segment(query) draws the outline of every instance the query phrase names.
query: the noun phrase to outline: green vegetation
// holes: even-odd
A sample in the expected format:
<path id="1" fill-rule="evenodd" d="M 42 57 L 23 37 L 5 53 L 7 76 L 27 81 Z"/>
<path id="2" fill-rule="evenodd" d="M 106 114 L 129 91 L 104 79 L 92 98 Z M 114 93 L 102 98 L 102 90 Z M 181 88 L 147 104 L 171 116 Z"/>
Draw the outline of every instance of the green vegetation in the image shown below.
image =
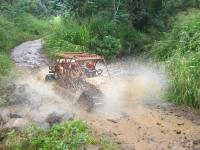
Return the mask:
<path id="1" fill-rule="evenodd" d="M 103 34 L 103 32 L 107 32 L 106 29 L 99 29 L 102 34 L 101 38 L 97 36 L 97 33 L 91 33 L 94 32 L 93 27 L 90 22 L 86 22 L 81 25 L 73 18 L 68 17 L 66 18 L 60 18 L 60 23 L 56 24 L 54 24 L 53 32 L 44 38 L 45 42 L 45 48 L 48 54 L 52 55 L 59 51 L 84 51 L 96 53 L 109 57 L 115 56 L 120 53 L 119 52 L 121 49 L 121 45 L 120 40 L 114 37 L 109 35 Z M 103 25 L 106 26 L 107 24 Z"/>
<path id="2" fill-rule="evenodd" d="M 155 43 L 151 54 L 159 60 L 163 60 L 167 62 L 167 68 L 169 72 L 169 76 L 171 80 L 171 86 L 169 90 L 168 99 L 173 102 L 180 104 L 184 104 L 196 108 L 200 108 L 200 41 L 200 11 L 198 10 L 191 9 L 187 11 L 180 13 L 175 19 L 172 24 L 172 28 L 170 32 L 166 33 L 162 40 Z"/>
<path id="3" fill-rule="evenodd" d="M 1 52 L 0 53 L 0 71 L 2 75 L 3 75 L 7 74 L 9 70 L 11 67 L 11 62 L 7 53 Z"/>
<path id="4" fill-rule="evenodd" d="M 69 18 L 70 20 L 69 22 L 64 24 L 61 19 L 62 18 L 58 17 L 54 19 L 54 25 L 52 28 L 52 33 L 48 35 L 44 38 L 45 42 L 45 48 L 48 54 L 52 55 L 59 51 L 64 51 L 62 50 L 71 51 L 77 51 L 84 50 L 86 49 L 85 44 L 86 46 L 89 39 L 89 33 L 87 28 L 85 27 L 80 26 L 73 20 Z"/>
<path id="5" fill-rule="evenodd" d="M 120 0 L 110 1 L 102 0 L 104 1 L 92 0 L 88 1 L 84 0 L 64 0 L 61 2 L 53 2 L 49 6 L 51 12 L 53 7 L 56 8 L 55 13 L 60 14 L 60 22 L 57 26 L 53 28 L 52 33 L 45 38 L 45 49 L 50 56 L 54 55 L 58 51 L 84 51 L 96 53 L 104 56 L 110 58 L 123 55 L 124 54 L 141 54 L 148 51 L 151 47 L 155 39 L 159 41 L 163 31 L 168 30 L 168 18 L 180 11 L 187 9 L 189 7 L 198 7 L 199 1 L 197 0 L 192 0 L 188 2 L 181 0 L 176 1 L 172 0 L 167 0 L 163 1 L 157 0 L 146 0 L 142 1 L 136 0 Z"/>
<path id="6" fill-rule="evenodd" d="M 22 10 L 18 10 L 19 6 L 21 9 L 21 5 L 15 5 L 11 6 L 7 3 L 9 2 L 5 2 L 1 4 L 0 9 L 0 76 L 5 74 L 8 73 L 11 68 L 12 64 L 9 58 L 9 54 L 10 50 L 11 49 L 18 44 L 19 44 L 24 41 L 38 38 L 45 34 L 48 29 L 48 22 L 44 20 L 39 19 L 30 14 L 29 14 Z"/>
<path id="7" fill-rule="evenodd" d="M 57 51 L 83 51 L 103 55 L 109 59 L 132 54 L 136 55 L 145 53 L 150 54 L 150 58 L 155 58 L 155 60 L 164 62 L 170 79 L 170 85 L 167 99 L 180 105 L 182 104 L 199 109 L 200 107 L 200 11 L 194 8 L 200 8 L 200 0 L 116 0 L 41 0 L 0 0 L 0 77 L 8 75 L 12 67 L 12 63 L 9 57 L 10 50 L 15 46 L 24 41 L 40 38 L 44 39 L 44 45 L 45 51 L 51 58 Z M 117 149 L 111 141 L 104 138 L 95 138 L 87 124 L 82 121 L 70 121 L 62 124 L 55 125 L 45 130 L 35 127 L 31 127 L 19 133 L 14 131 L 10 132 L 7 145 L 9 149 L 28 149 L 26 150 L 39 149 L 45 150 L 52 149 L 83 149 L 89 145 L 96 145 L 102 149 Z"/>
<path id="8" fill-rule="evenodd" d="M 96 138 L 92 135 L 92 131 L 88 125 L 84 122 L 79 120 L 77 121 L 70 121 L 63 123 L 54 125 L 51 127 L 45 130 L 46 129 L 41 129 L 33 126 L 24 130 L 21 134 L 16 133 L 14 130 L 9 133 L 9 137 L 7 143 L 8 149 L 13 150 L 23 150 L 21 149 L 28 150 L 38 149 L 47 150 L 69 150 L 84 149 L 88 147 L 90 145 L 98 146 L 100 149 L 105 150 L 110 149 L 108 150 L 113 150 L 117 148 L 109 139 L 101 138 L 102 137 Z"/>

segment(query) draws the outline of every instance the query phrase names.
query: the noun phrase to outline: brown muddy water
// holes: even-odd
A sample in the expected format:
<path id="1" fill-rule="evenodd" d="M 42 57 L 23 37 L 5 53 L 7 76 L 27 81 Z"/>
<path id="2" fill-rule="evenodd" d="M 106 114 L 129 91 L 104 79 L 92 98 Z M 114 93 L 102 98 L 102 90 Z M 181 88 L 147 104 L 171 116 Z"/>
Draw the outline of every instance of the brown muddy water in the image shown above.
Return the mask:
<path id="1" fill-rule="evenodd" d="M 48 60 L 42 52 L 42 41 L 38 40 L 25 42 L 12 50 L 11 56 L 17 67 L 21 72 L 21 76 L 16 80 L 16 85 L 23 87 L 21 90 L 16 91 L 18 95 L 23 95 L 25 104 L 17 104 L 3 108 L 1 108 L 1 114 L 7 122 L 5 126 L 24 126 L 31 122 L 35 123 L 42 127 L 47 127 L 48 123 L 45 120 L 49 114 L 55 112 L 61 114 L 75 115 L 77 119 L 81 119 L 85 120 L 93 126 L 98 134 L 105 134 L 116 138 L 121 143 L 126 144 L 127 149 L 146 150 L 179 150 L 200 149 L 200 117 L 199 113 L 193 112 L 185 108 L 175 106 L 164 101 L 162 97 L 168 86 L 168 82 L 164 72 L 161 71 L 157 65 L 150 63 L 145 63 L 142 60 L 131 57 L 122 59 L 114 62 L 108 65 L 110 79 L 105 71 L 103 79 L 96 81 L 101 83 L 99 87 L 103 92 L 105 96 L 104 101 L 105 105 L 92 113 L 89 113 L 71 103 L 69 96 L 62 92 L 62 96 L 58 91 L 63 89 L 55 83 L 47 83 L 43 80 L 48 71 Z M 9 118 L 9 113 L 18 114 L 22 117 L 20 118 Z M 100 65 L 104 70 L 107 70 L 102 66 Z"/>

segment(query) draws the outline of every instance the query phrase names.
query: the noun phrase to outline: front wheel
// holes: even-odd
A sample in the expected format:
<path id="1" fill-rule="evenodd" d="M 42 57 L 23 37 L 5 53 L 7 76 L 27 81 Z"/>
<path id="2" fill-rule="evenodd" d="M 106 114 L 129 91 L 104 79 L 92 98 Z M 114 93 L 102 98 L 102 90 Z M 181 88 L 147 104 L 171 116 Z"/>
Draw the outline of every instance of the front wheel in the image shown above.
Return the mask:
<path id="1" fill-rule="evenodd" d="M 91 112 L 93 110 L 94 106 L 94 100 L 91 93 L 88 91 L 86 91 L 82 93 L 78 101 L 79 106 L 85 110 L 89 112 Z"/>

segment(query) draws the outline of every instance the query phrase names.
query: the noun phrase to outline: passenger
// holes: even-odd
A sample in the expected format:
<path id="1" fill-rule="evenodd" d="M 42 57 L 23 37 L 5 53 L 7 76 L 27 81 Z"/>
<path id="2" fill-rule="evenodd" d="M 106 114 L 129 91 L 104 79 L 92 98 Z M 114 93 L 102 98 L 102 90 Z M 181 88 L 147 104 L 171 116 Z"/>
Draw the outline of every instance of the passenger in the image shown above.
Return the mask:
<path id="1" fill-rule="evenodd" d="M 72 77 L 74 78 L 78 78 L 81 77 L 81 73 L 79 69 L 79 65 L 77 63 L 73 62 L 74 63 L 71 63 Z"/>

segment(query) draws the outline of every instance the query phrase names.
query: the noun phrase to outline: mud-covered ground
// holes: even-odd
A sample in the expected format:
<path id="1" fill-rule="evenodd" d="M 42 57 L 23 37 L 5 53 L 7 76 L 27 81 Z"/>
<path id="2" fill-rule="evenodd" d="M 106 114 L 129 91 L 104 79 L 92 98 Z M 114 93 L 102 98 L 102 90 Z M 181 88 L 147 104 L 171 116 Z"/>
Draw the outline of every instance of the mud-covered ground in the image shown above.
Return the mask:
<path id="1" fill-rule="evenodd" d="M 48 60 L 42 52 L 42 40 L 36 40 L 23 43 L 12 50 L 11 56 L 16 65 L 16 69 L 20 70 L 20 77 L 13 83 L 10 86 L 0 89 L 0 97 L 7 100 L 9 106 L 1 107 L 0 114 L 1 127 L 23 127 L 30 123 L 35 123 L 42 127 L 47 127 L 51 124 L 52 118 L 58 117 L 62 120 L 66 120 L 76 118 L 85 120 L 95 127 L 97 134 L 109 136 L 116 138 L 119 144 L 124 145 L 124 149 L 149 150 L 172 150 L 187 150 L 192 149 L 196 150 L 200 149 L 200 113 L 192 111 L 186 108 L 176 106 L 168 103 L 163 100 L 162 95 L 167 88 L 168 84 L 167 78 L 163 72 L 159 69 L 158 65 L 146 63 L 142 60 L 131 57 L 118 60 L 108 65 L 110 79 L 103 66 L 105 72 L 104 76 L 99 87 L 103 92 L 105 96 L 105 105 L 90 113 L 85 111 L 79 107 L 72 104 L 69 97 L 63 88 L 54 83 L 47 83 L 43 80 L 48 71 Z"/>

